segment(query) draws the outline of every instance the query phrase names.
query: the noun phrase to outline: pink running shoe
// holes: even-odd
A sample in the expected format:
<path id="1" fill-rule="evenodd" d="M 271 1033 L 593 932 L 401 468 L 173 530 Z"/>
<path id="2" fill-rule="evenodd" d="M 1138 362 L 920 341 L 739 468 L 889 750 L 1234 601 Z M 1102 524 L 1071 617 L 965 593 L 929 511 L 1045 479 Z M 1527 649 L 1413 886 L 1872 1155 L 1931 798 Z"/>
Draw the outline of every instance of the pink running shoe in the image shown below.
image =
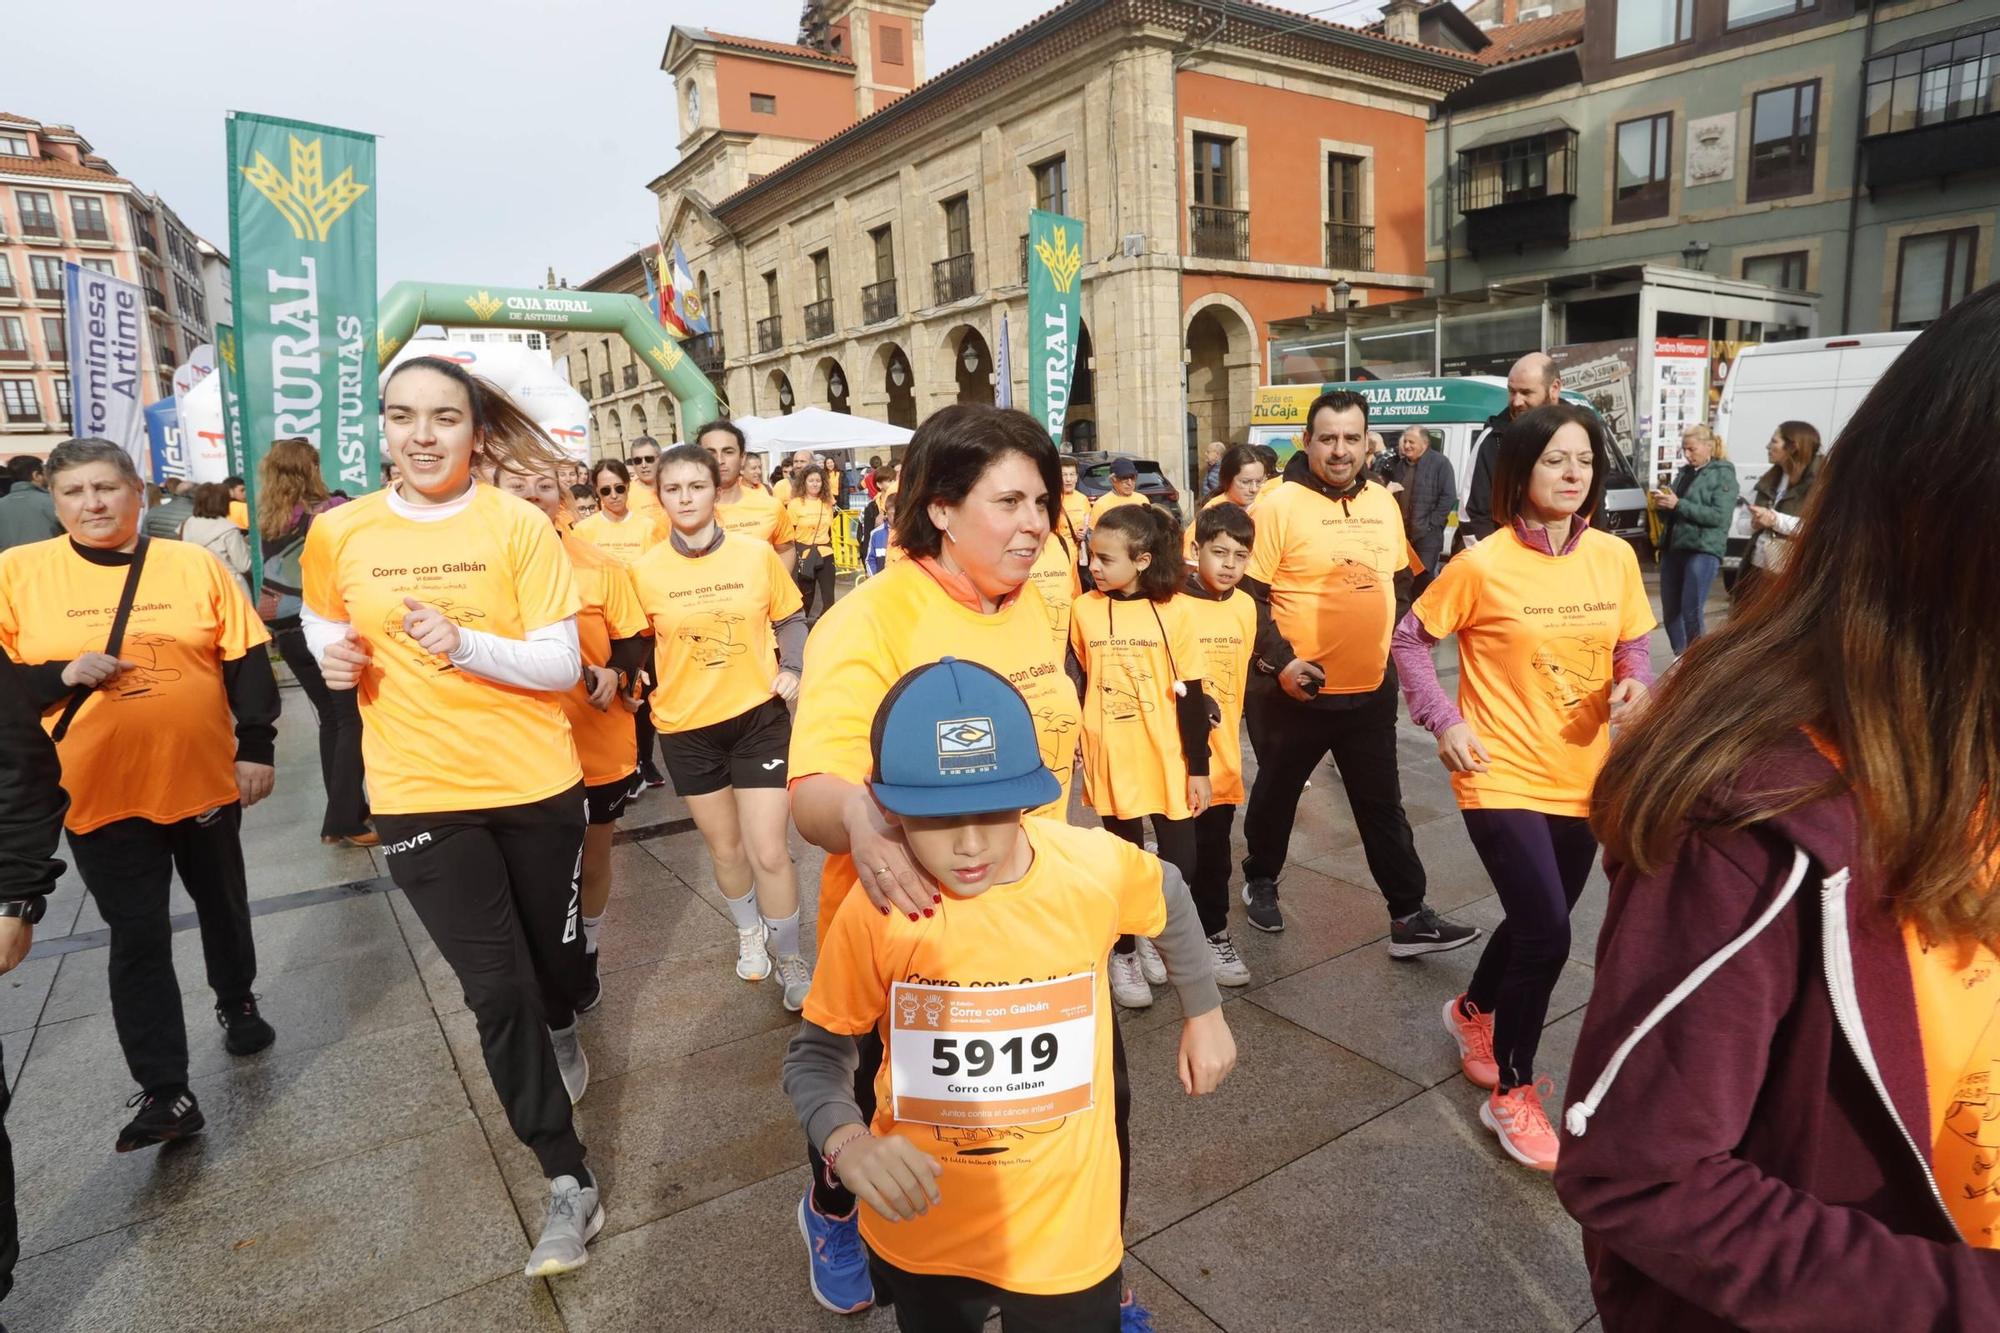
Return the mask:
<path id="1" fill-rule="evenodd" d="M 1463 994 L 1447 1002 L 1443 1010 L 1444 1024 L 1456 1043 L 1464 1076 L 1475 1085 L 1490 1090 L 1498 1085 L 1498 1070 L 1493 1048 L 1493 1016 L 1468 1004 Z"/>
<path id="2" fill-rule="evenodd" d="M 1552 1082 L 1544 1076 L 1534 1086 L 1522 1085 L 1504 1093 L 1494 1090 L 1480 1109 L 1481 1122 L 1493 1129 L 1506 1152 L 1518 1162 L 1535 1170 L 1551 1173 L 1555 1170 L 1559 1146 L 1556 1133 L 1544 1110 L 1541 1097 L 1555 1093 Z"/>

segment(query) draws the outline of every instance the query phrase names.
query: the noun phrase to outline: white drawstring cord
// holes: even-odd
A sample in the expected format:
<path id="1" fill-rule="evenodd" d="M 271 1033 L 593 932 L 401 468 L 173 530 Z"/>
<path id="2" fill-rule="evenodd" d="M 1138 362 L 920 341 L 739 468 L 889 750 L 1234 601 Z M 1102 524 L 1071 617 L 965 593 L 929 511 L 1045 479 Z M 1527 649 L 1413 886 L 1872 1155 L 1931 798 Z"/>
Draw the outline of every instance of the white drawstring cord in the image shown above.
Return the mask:
<path id="1" fill-rule="evenodd" d="M 1564 1114 L 1564 1128 L 1571 1137 L 1584 1137 L 1589 1120 L 1609 1090 L 1633 1049 L 1688 996 L 1767 928 L 1796 896 L 1810 865 L 1810 857 L 1797 847 L 1791 872 L 1775 899 L 1749 928 L 1702 963 L 1659 1002 L 1630 1035 L 1619 1045 L 1613 1057 L 1582 1102 L 1572 1104 Z"/>

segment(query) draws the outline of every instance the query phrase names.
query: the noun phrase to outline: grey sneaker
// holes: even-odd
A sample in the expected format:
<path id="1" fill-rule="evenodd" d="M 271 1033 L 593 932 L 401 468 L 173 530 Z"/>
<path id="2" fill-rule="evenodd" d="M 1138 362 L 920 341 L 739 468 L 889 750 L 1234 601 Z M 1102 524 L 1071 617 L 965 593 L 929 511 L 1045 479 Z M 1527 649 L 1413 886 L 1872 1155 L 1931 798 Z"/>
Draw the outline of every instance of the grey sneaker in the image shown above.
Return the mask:
<path id="1" fill-rule="evenodd" d="M 1272 933 L 1282 932 L 1284 927 L 1282 914 L 1278 902 L 1278 887 L 1274 880 L 1256 879 L 1247 881 L 1241 892 L 1248 922 L 1255 928 Z"/>
<path id="2" fill-rule="evenodd" d="M 776 955 L 775 960 L 775 970 L 783 988 L 783 1004 L 786 1009 L 793 1012 L 800 1011 L 809 993 L 812 977 L 810 965 L 799 955 Z"/>
<path id="3" fill-rule="evenodd" d="M 1215 981 L 1221 986 L 1240 987 L 1249 985 L 1251 980 L 1250 971 L 1242 960 L 1226 930 L 1209 937 L 1207 941 L 1212 951 Z"/>
<path id="4" fill-rule="evenodd" d="M 589 1063 L 581 1044 L 578 1026 L 574 1021 L 567 1029 L 549 1029 L 561 1077 L 573 1105 L 580 1101 L 586 1090 L 589 1078 Z"/>
<path id="5" fill-rule="evenodd" d="M 550 1277 L 572 1272 L 584 1266 L 588 1259 L 586 1245 L 603 1227 L 605 1219 L 596 1185 L 584 1187 L 574 1176 L 564 1175 L 551 1180 L 551 1197 L 542 1233 L 526 1264 L 525 1275 L 530 1279 Z"/>
<path id="6" fill-rule="evenodd" d="M 1135 939 L 1136 949 L 1142 973 L 1150 985 L 1164 985 L 1168 980 L 1166 967 L 1153 941 L 1146 937 L 1140 936 Z"/>
<path id="7" fill-rule="evenodd" d="M 1459 948 L 1480 938 L 1480 929 L 1447 921 L 1427 905 L 1404 921 L 1393 921 L 1388 952 L 1392 958 L 1407 958 Z"/>

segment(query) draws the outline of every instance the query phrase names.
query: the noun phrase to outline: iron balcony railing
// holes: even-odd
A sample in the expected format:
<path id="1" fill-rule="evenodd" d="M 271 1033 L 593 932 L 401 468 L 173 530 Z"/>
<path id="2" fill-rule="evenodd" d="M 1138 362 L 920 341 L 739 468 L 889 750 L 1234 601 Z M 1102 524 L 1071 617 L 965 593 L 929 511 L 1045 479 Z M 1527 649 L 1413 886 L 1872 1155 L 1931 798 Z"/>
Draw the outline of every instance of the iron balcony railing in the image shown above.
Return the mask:
<path id="1" fill-rule="evenodd" d="M 1326 267 L 1334 269 L 1373 271 L 1375 267 L 1375 227 L 1352 223 L 1330 222 L 1326 224 Z"/>
<path id="2" fill-rule="evenodd" d="M 950 256 L 933 264 L 934 294 L 935 303 L 940 305 L 968 298 L 974 293 L 974 256 L 969 252 Z"/>
<path id="3" fill-rule="evenodd" d="M 1248 258 L 1249 243 L 1249 211 L 1219 208 L 1193 204 L 1190 208 L 1190 233 L 1194 254 L 1200 257 L 1243 260 Z"/>

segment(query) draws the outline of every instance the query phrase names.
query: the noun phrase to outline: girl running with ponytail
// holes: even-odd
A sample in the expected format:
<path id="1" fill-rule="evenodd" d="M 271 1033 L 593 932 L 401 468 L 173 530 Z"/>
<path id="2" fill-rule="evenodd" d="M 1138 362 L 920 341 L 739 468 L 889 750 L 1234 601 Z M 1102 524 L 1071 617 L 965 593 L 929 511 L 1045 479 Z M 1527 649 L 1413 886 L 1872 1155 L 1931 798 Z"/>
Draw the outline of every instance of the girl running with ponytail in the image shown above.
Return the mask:
<path id="1" fill-rule="evenodd" d="M 576 577 L 552 524 L 530 504 L 474 480 L 474 469 L 531 452 L 523 442 L 495 434 L 505 396 L 442 359 L 419 356 L 392 371 L 382 389 L 386 441 L 401 474 L 397 485 L 322 515 L 309 531 L 303 562 L 304 629 L 329 687 L 358 691 L 373 810 L 390 871 L 465 990 L 491 1078 L 515 1133 L 537 1156 L 552 1189 L 546 1224 L 526 1266 L 530 1277 L 580 1268 L 605 1215 L 570 1110 L 589 1078 L 576 1027 L 575 1002 L 589 982 L 578 896 L 586 812 L 582 766 L 559 697 L 582 678 Z"/>

